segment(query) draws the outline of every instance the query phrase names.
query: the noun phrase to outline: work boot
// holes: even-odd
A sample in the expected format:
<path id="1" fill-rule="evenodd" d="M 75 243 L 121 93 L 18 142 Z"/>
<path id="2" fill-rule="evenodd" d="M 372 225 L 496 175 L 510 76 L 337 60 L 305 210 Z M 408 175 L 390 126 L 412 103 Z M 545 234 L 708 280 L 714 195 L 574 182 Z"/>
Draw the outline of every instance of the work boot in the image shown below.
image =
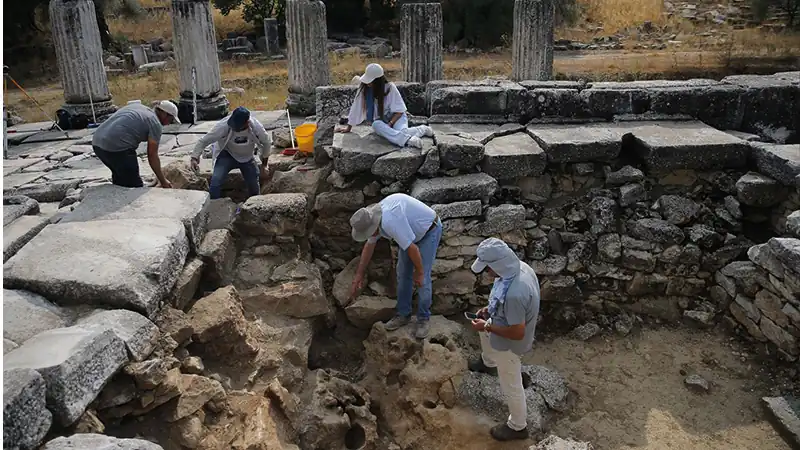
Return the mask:
<path id="1" fill-rule="evenodd" d="M 468 363 L 468 369 L 473 372 L 484 373 L 493 376 L 497 376 L 498 372 L 496 367 L 487 367 L 480 356 L 479 358 Z"/>
<path id="2" fill-rule="evenodd" d="M 506 424 L 502 424 L 496 426 L 491 429 L 490 433 L 493 438 L 498 441 L 524 440 L 529 437 L 527 426 L 525 429 L 518 431 L 512 429 Z"/>
<path id="3" fill-rule="evenodd" d="M 422 141 L 419 137 L 413 136 L 407 141 L 406 146 L 421 149 L 423 145 Z"/>
<path id="4" fill-rule="evenodd" d="M 393 331 L 398 329 L 406 325 L 410 322 L 410 318 L 397 315 L 390 320 L 385 324 L 385 328 L 389 331 Z"/>
<path id="5" fill-rule="evenodd" d="M 417 323 L 416 336 L 417 339 L 424 339 L 428 336 L 430 328 L 430 321 L 428 320 L 419 321 L 419 319 Z"/>

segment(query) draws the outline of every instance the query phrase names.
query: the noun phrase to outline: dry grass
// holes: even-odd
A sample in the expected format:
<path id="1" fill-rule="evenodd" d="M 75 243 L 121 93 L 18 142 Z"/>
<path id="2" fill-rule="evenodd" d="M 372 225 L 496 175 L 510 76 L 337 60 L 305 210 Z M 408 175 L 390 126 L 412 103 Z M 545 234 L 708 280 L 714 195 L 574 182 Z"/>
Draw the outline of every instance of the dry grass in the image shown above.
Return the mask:
<path id="1" fill-rule="evenodd" d="M 173 31 L 172 21 L 169 11 L 162 10 L 144 12 L 139 18 L 117 17 L 108 20 L 110 32 L 115 36 L 123 36 L 131 42 L 145 42 L 155 38 L 161 37 L 168 39 L 172 37 Z M 244 33 L 251 30 L 252 25 L 246 22 L 240 10 L 231 11 L 226 17 L 217 9 L 213 7 L 213 18 L 218 39 L 226 37 L 228 32 Z M 149 7 L 160 6 L 169 6 L 169 4 L 156 0 L 142 1 L 143 6 Z"/>
<path id="2" fill-rule="evenodd" d="M 655 25 L 662 25 L 665 21 L 663 0 L 579 0 L 580 4 L 584 7 L 586 23 L 603 27 L 603 32 L 607 34 L 617 32 L 632 27 L 636 27 L 646 21 L 650 21 Z"/>

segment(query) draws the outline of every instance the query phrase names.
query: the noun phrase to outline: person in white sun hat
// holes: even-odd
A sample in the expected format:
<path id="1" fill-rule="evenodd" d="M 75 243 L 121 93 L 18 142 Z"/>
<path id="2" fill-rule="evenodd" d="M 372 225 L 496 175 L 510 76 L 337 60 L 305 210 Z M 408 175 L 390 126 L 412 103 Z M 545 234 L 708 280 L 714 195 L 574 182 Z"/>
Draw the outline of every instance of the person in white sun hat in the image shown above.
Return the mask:
<path id="1" fill-rule="evenodd" d="M 143 183 L 139 171 L 139 164 L 136 152 L 140 143 L 147 142 L 147 155 L 150 166 L 162 188 L 172 188 L 171 184 L 165 177 L 162 171 L 158 152 L 163 126 L 172 123 L 179 123 L 177 106 L 172 101 L 162 100 L 150 108 L 140 103 L 130 103 L 117 111 L 98 127 L 93 136 L 92 144 L 95 155 L 111 170 L 113 184 L 124 187 L 142 187 Z"/>
<path id="2" fill-rule="evenodd" d="M 472 320 L 472 328 L 479 332 L 482 353 L 481 357 L 469 363 L 469 370 L 498 376 L 501 388 L 506 398 L 510 414 L 506 422 L 491 428 L 490 433 L 495 440 L 504 441 L 524 439 L 528 438 L 527 423 L 527 407 L 521 372 L 521 356 L 531 350 L 533 344 L 540 303 L 540 286 L 534 270 L 527 264 L 521 261 L 512 249 L 500 239 L 489 238 L 478 244 L 477 257 L 471 268 L 473 272 L 478 274 L 486 270 L 490 276 L 495 277 L 487 306 L 477 312 L 478 318 Z"/>
<path id="3" fill-rule="evenodd" d="M 352 127 L 360 124 L 365 121 L 371 124 L 375 133 L 383 137 L 396 146 L 422 148 L 422 142 L 421 137 L 426 136 L 432 137 L 434 133 L 429 126 L 408 127 L 407 109 L 404 101 L 396 86 L 385 78 L 383 68 L 378 64 L 373 63 L 368 65 L 363 75 L 358 77 L 359 89 L 349 112 L 347 126 L 337 128 L 338 132 L 346 133 L 351 131 Z M 356 78 L 351 81 L 355 84 Z"/>

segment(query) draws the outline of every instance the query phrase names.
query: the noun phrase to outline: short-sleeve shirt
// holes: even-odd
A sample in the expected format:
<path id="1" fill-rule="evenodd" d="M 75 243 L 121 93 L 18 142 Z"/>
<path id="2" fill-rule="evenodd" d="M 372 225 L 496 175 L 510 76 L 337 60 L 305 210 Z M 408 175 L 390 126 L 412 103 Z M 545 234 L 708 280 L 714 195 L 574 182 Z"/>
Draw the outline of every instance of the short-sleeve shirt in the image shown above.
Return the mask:
<path id="1" fill-rule="evenodd" d="M 118 152 L 136 149 L 140 143 L 150 140 L 159 142 L 162 134 L 162 126 L 154 110 L 140 103 L 127 105 L 116 112 L 98 127 L 93 136 L 92 145 L 108 152 Z"/>
<path id="2" fill-rule="evenodd" d="M 536 324 L 538 318 L 540 303 L 540 290 L 538 278 L 532 268 L 524 262 L 520 262 L 520 272 L 509 287 L 503 304 L 498 306 L 496 314 L 492 316 L 492 324 L 504 327 L 520 324 L 525 324 L 525 336 L 523 340 L 512 340 L 504 338 L 494 333 L 490 333 L 490 344 L 493 349 L 500 351 L 511 351 L 520 356 L 531 350 L 534 341 Z"/>
<path id="3" fill-rule="evenodd" d="M 405 194 L 400 193 L 390 195 L 379 202 L 382 214 L 381 224 L 379 228 L 382 237 L 395 241 L 403 251 L 407 250 L 411 244 L 421 241 L 432 225 L 436 217 L 435 211 L 420 201 Z M 368 241 L 373 244 L 377 241 L 378 236 L 372 236 Z"/>

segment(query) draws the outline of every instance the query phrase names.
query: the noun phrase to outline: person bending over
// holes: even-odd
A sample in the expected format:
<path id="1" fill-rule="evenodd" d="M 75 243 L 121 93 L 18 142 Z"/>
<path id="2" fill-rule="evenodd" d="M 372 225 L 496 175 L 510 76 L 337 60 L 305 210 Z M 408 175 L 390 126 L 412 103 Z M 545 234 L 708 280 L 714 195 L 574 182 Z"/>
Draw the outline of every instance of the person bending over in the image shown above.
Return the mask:
<path id="1" fill-rule="evenodd" d="M 229 118 L 219 121 L 212 130 L 198 141 L 190 158 L 192 170 L 198 171 L 200 158 L 203 151 L 208 145 L 212 145 L 212 164 L 213 170 L 209 189 L 211 199 L 220 198 L 222 187 L 230 171 L 237 168 L 241 171 L 248 191 L 248 196 L 260 195 L 260 178 L 267 165 L 267 161 L 272 143 L 271 138 L 259 121 L 251 115 L 247 108 L 240 106 L 233 111 Z M 260 151 L 261 170 L 260 172 L 255 153 L 256 146 Z"/>
<path id="2" fill-rule="evenodd" d="M 442 234 L 442 223 L 435 211 L 420 201 L 405 194 L 400 193 L 390 195 L 378 203 L 360 209 L 351 217 L 352 237 L 358 242 L 366 242 L 362 251 L 359 264 L 351 288 L 351 300 L 362 287 L 365 273 L 379 238 L 383 237 L 395 241 L 399 247 L 397 270 L 397 315 L 386 324 L 386 330 L 396 330 L 410 322 L 413 287 L 418 287 L 418 304 L 416 338 L 421 339 L 426 337 L 429 331 L 430 308 L 432 303 L 432 286 L 431 273 L 437 250 Z"/>
<path id="3" fill-rule="evenodd" d="M 531 350 L 540 307 L 540 286 L 534 270 L 527 264 L 521 261 L 505 242 L 496 238 L 489 238 L 478 244 L 476 261 L 472 264 L 472 271 L 478 274 L 488 269 L 488 275 L 495 277 L 487 306 L 478 311 L 479 318 L 472 320 L 472 328 L 479 332 L 482 353 L 480 358 L 469 363 L 469 370 L 497 376 L 502 390 L 506 398 L 510 414 L 506 422 L 490 429 L 491 436 L 498 441 L 507 441 L 527 438 L 527 407 L 521 372 L 521 356 Z"/>
<path id="4" fill-rule="evenodd" d="M 348 116 L 348 125 L 336 128 L 338 132 L 346 133 L 351 131 L 352 127 L 360 124 L 365 121 L 371 124 L 375 133 L 383 137 L 396 146 L 422 148 L 421 136 L 434 136 L 433 130 L 428 126 L 408 127 L 407 109 L 404 101 L 396 86 L 385 79 L 383 67 L 374 63 L 367 66 L 365 72 L 359 79 L 360 85 Z"/>
<path id="5" fill-rule="evenodd" d="M 112 173 L 112 183 L 119 186 L 134 188 L 143 186 L 143 181 L 140 175 L 139 164 L 136 151 L 140 143 L 147 142 L 147 151 L 148 161 L 162 188 L 172 188 L 171 184 L 163 174 L 158 152 L 163 126 L 172 123 L 179 123 L 177 106 L 170 101 L 164 99 L 151 108 L 139 103 L 132 103 L 119 109 L 97 128 L 92 139 L 93 152 Z"/>

